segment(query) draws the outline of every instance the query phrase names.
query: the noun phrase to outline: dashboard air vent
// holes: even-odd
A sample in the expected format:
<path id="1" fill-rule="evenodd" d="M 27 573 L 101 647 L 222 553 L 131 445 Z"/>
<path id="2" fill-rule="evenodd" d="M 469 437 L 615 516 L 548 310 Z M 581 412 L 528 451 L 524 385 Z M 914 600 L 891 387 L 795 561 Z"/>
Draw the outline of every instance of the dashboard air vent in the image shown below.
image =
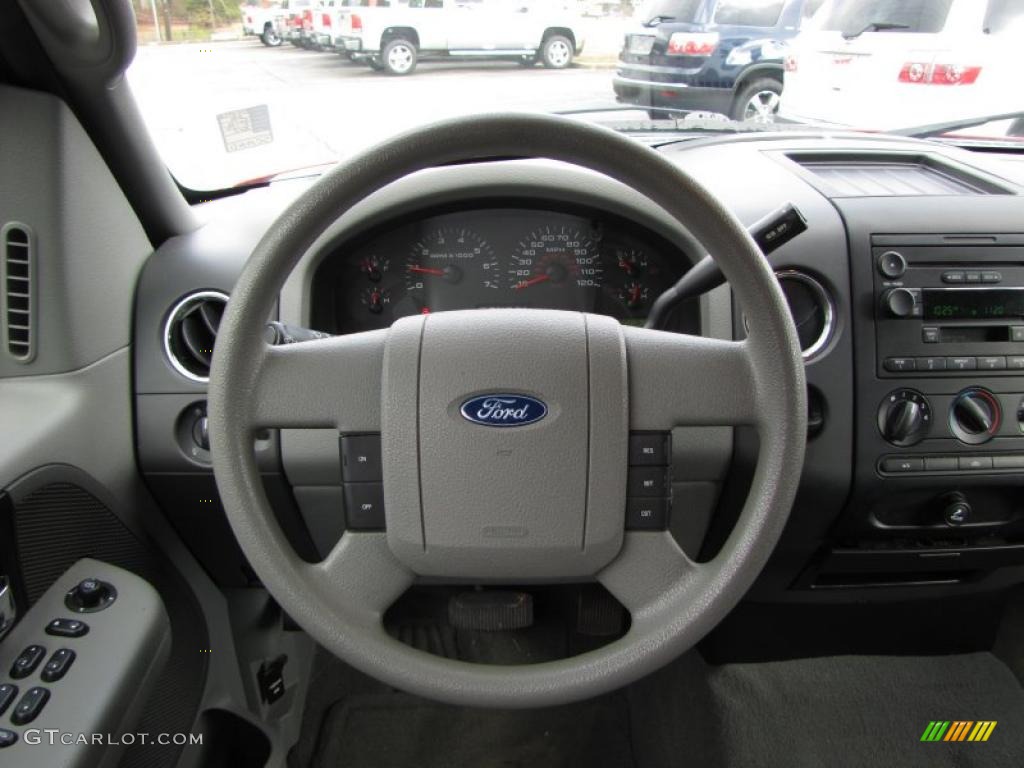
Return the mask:
<path id="1" fill-rule="evenodd" d="M 195 382 L 208 382 L 214 346 L 220 321 L 229 296 L 216 291 L 202 291 L 185 296 L 170 310 L 164 330 L 164 348 L 168 361 L 179 374 Z"/>
<path id="2" fill-rule="evenodd" d="M 32 240 L 26 227 L 16 224 L 10 224 L 3 228 L 0 238 L 3 251 L 0 266 L 3 282 L 2 326 L 8 354 L 20 363 L 29 363 L 35 356 L 35 336 L 32 322 L 35 312 L 35 267 Z"/>

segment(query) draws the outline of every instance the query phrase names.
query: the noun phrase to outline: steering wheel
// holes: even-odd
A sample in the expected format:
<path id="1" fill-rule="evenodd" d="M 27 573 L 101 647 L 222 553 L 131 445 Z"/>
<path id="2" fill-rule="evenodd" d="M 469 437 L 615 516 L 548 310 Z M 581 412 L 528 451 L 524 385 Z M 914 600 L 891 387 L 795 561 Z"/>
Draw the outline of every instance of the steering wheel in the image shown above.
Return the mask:
<path id="1" fill-rule="evenodd" d="M 554 116 L 500 114 L 454 119 L 420 128 L 385 142 L 326 173 L 273 223 L 250 257 L 231 295 L 215 347 L 208 398 L 213 469 L 226 513 L 242 550 L 272 596 L 320 645 L 368 675 L 407 691 L 454 704 L 517 707 L 554 705 L 600 694 L 649 674 L 695 644 L 738 602 L 763 567 L 786 522 L 802 469 L 806 429 L 804 370 L 793 322 L 771 268 L 740 223 L 701 185 L 654 150 L 601 127 Z M 561 311 L 496 309 L 460 311 L 403 318 L 384 330 L 269 347 L 262 332 L 286 277 L 310 246 L 344 211 L 384 186 L 417 171 L 443 164 L 523 156 L 563 161 L 607 175 L 642 193 L 689 229 L 718 262 L 747 314 L 750 335 L 740 342 L 632 328 L 602 316 Z M 487 666 L 440 658 L 406 646 L 384 631 L 383 612 L 420 576 L 484 583 L 599 582 L 630 612 L 630 628 L 620 639 L 573 658 L 523 666 Z M 681 425 L 750 425 L 758 430 L 760 450 L 750 490 L 734 531 L 714 559 L 700 564 L 687 557 L 667 531 L 624 531 L 629 432 L 666 431 Z M 254 434 L 265 427 L 334 428 L 343 433 L 378 422 L 382 443 L 386 533 L 346 532 L 324 561 L 312 565 L 297 557 L 274 519 L 254 458 Z M 544 402 L 546 417 L 519 427 L 494 429 L 463 418 L 461 407 L 469 398 L 510 392 Z M 687 515 L 686 498 L 675 498 L 673 515 Z"/>

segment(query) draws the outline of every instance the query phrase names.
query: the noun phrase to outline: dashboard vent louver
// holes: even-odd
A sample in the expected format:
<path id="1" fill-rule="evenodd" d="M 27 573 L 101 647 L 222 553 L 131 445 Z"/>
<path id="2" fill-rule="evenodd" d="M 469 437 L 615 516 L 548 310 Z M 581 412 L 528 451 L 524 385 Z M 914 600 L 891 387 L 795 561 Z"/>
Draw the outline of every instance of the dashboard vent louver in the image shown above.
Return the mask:
<path id="1" fill-rule="evenodd" d="M 165 353 L 172 367 L 181 375 L 195 382 L 208 382 L 214 346 L 221 318 L 229 296 L 216 291 L 203 291 L 187 295 L 170 310 L 164 330 L 164 343 Z"/>
<path id="2" fill-rule="evenodd" d="M 3 279 L 3 290 L 2 325 L 8 354 L 20 363 L 28 363 L 35 357 L 36 346 L 32 320 L 35 314 L 35 267 L 32 240 L 28 228 L 18 224 L 9 224 L 3 228 L 0 240 L 3 249 L 0 273 Z"/>

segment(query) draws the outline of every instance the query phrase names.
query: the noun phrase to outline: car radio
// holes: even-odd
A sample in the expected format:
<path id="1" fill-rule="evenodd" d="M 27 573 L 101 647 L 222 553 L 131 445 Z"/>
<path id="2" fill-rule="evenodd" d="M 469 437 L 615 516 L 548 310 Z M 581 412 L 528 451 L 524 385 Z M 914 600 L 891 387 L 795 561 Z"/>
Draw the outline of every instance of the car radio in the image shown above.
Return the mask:
<path id="1" fill-rule="evenodd" d="M 880 377 L 923 376 L 954 376 L 970 370 L 970 375 L 999 376 L 1024 375 L 1024 247 L 971 245 L 963 248 L 947 245 L 885 245 L 877 237 L 873 244 L 877 372 Z"/>

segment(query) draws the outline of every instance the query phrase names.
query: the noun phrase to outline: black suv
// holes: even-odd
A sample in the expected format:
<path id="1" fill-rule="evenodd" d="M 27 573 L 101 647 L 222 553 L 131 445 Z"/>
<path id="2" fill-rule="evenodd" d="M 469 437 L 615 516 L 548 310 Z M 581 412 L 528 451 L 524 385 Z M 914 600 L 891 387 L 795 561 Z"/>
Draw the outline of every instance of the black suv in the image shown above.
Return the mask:
<path id="1" fill-rule="evenodd" d="M 735 120 L 772 121 L 777 110 L 783 85 L 784 42 L 797 34 L 803 20 L 815 12 L 823 0 L 648 0 L 636 15 L 641 24 L 626 34 L 613 86 L 618 101 L 650 108 L 652 117 L 660 117 L 666 108 L 724 113 Z"/>

